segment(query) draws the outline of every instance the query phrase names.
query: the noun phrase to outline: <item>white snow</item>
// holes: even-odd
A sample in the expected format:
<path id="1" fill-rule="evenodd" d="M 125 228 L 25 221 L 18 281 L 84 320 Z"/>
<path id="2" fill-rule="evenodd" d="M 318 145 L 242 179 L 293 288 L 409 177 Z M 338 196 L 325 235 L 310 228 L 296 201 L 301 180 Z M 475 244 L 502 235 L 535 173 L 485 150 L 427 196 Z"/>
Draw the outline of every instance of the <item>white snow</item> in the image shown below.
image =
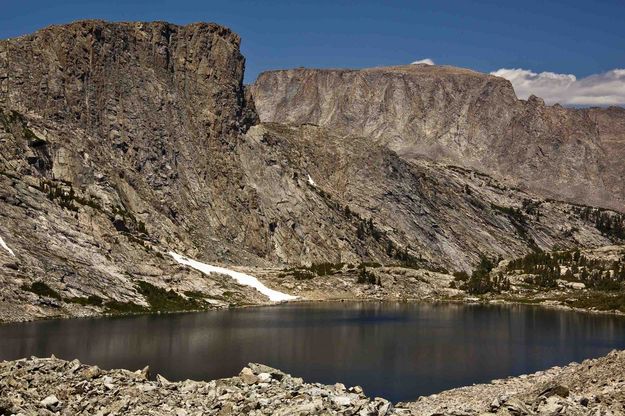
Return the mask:
<path id="1" fill-rule="evenodd" d="M 191 267 L 205 274 L 216 273 L 224 274 L 230 276 L 236 280 L 238 284 L 249 286 L 254 288 L 274 302 L 294 300 L 298 296 L 294 296 L 271 289 L 266 286 L 255 277 L 228 269 L 203 263 L 186 257 L 173 252 L 169 252 L 169 255 L 173 257 L 177 262 Z"/>
<path id="2" fill-rule="evenodd" d="M 2 246 L 10 255 L 15 257 L 15 255 L 12 249 L 10 249 L 0 235 L 0 246 Z"/>
<path id="3" fill-rule="evenodd" d="M 308 183 L 313 186 L 316 186 L 316 184 L 310 175 L 308 173 Z"/>

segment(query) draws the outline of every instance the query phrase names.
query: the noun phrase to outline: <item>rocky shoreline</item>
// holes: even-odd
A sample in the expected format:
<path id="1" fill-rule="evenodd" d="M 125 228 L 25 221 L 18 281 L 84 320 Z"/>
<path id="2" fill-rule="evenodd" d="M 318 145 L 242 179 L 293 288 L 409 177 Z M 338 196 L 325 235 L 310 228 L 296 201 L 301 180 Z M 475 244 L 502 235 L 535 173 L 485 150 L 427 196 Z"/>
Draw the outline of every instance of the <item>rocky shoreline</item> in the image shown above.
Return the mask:
<path id="1" fill-rule="evenodd" d="M 431 295 L 424 298 L 408 297 L 399 299 L 391 296 L 372 297 L 349 296 L 312 299 L 301 299 L 285 302 L 270 303 L 264 302 L 234 305 L 216 305 L 206 309 L 162 311 L 151 311 L 116 313 L 103 312 L 95 308 L 85 308 L 77 309 L 77 313 L 73 315 L 27 316 L 16 315 L 7 320 L 0 320 L 0 324 L 22 323 L 39 321 L 65 319 L 78 319 L 111 318 L 123 316 L 162 315 L 184 313 L 195 313 L 213 311 L 231 308 L 267 307 L 290 303 L 349 302 L 394 302 L 417 303 L 440 303 L 474 305 L 510 305 L 531 306 L 571 312 L 618 316 L 625 316 L 625 312 L 618 310 L 603 310 L 592 308 L 573 307 L 565 304 L 539 298 L 526 298 L 520 299 L 496 297 L 491 298 L 464 296 L 451 297 Z"/>
<path id="2" fill-rule="evenodd" d="M 13 415 L 173 415 L 180 416 L 203 415 L 362 415 L 473 415 L 488 414 L 511 415 L 625 415 L 625 351 L 614 351 L 606 356 L 535 373 L 447 391 L 418 399 L 412 402 L 393 404 L 382 398 L 370 398 L 360 386 L 347 387 L 340 383 L 331 386 L 308 382 L 261 364 L 250 364 L 242 370 L 238 376 L 219 380 L 170 382 L 160 375 L 150 379 L 148 368 L 136 371 L 123 370 L 106 370 L 83 364 L 77 360 L 67 361 L 55 358 L 30 358 L 0 363 L 0 414 Z"/>

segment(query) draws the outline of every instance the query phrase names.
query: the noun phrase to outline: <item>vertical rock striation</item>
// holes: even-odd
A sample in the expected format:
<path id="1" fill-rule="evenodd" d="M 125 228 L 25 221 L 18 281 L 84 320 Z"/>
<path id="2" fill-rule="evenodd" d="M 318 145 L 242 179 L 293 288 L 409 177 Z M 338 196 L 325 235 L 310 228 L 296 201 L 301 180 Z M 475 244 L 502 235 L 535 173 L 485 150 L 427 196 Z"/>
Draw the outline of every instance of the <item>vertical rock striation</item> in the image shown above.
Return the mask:
<path id="1" fill-rule="evenodd" d="M 510 83 L 505 79 L 460 68 L 422 65 L 355 70 L 331 70 L 299 69 L 264 72 L 258 78 L 252 88 L 255 103 L 261 121 L 294 124 L 312 123 L 329 128 L 343 135 L 360 136 L 384 143 L 403 157 L 414 159 L 422 157 L 475 169 L 549 197 L 563 198 L 574 202 L 625 210 L 625 187 L 620 179 L 625 175 L 625 169 L 620 161 L 625 153 L 625 109 L 615 107 L 606 109 L 565 109 L 558 105 L 547 107 L 540 98 L 532 97 L 526 101 L 518 100 Z"/>

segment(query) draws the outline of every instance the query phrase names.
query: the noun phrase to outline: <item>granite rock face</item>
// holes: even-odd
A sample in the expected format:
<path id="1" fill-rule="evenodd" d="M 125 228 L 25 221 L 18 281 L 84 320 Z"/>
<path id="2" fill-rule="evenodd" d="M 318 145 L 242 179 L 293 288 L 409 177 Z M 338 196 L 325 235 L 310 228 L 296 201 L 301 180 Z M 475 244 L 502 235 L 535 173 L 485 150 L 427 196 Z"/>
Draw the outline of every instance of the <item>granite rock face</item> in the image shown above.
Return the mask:
<path id="1" fill-rule="evenodd" d="M 15 320 L 29 317 L 90 314 L 99 308 L 81 308 L 19 289 L 42 280 L 64 299 L 94 297 L 145 306 L 145 301 L 135 288 L 137 281 L 146 281 L 163 288 L 205 293 L 224 305 L 223 292 L 233 293 L 239 302 L 264 302 L 257 292 L 236 285 L 232 279 L 211 279 L 178 265 L 166 254 L 170 249 L 206 260 L 254 264 L 262 263 L 264 231 L 267 227 L 255 213 L 256 192 L 243 182 L 243 173 L 234 150 L 241 135 L 255 120 L 255 112 L 246 105 L 242 83 L 244 60 L 239 51 L 239 36 L 216 24 L 173 25 L 165 23 L 110 23 L 99 21 L 84 21 L 62 26 L 52 26 L 27 36 L 0 41 L 0 185 L 2 225 L 1 234 L 16 256 L 7 256 L 0 274 L 3 284 L 0 319 Z"/>
<path id="2" fill-rule="evenodd" d="M 308 125 L 297 127 L 274 124 L 262 124 L 253 127 L 248 131 L 239 151 L 250 182 L 259 192 L 261 209 L 275 226 L 271 236 L 278 260 L 288 261 L 304 251 L 315 261 L 355 263 L 364 258 L 387 263 L 398 263 L 397 252 L 403 251 L 422 260 L 421 266 L 451 270 L 470 269 L 479 259 L 479 255 L 488 253 L 492 256 L 513 257 L 536 248 L 549 250 L 553 247 L 599 247 L 620 240 L 599 232 L 593 223 L 581 218 L 578 206 L 537 197 L 477 172 L 422 160 L 407 160 L 385 146 L 369 142 L 369 138 L 350 137 L 350 141 L 323 128 Z M 273 160 L 271 169 L 267 169 L 264 160 Z"/>
<path id="3" fill-rule="evenodd" d="M 206 262 L 245 267 L 251 275 L 257 266 L 267 270 L 326 262 L 352 264 L 375 262 L 440 271 L 470 270 L 481 255 L 515 257 L 536 249 L 597 247 L 621 242 L 617 236 L 599 229 L 593 216 L 583 215 L 585 208 L 544 198 L 540 193 L 520 190 L 508 182 L 479 172 L 421 158 L 397 140 L 389 141 L 381 133 L 399 130 L 387 122 L 346 139 L 344 125 L 329 117 L 331 128 L 259 122 L 255 104 L 264 118 L 271 103 L 282 113 L 307 114 L 308 99 L 324 114 L 328 97 L 315 93 L 289 110 L 270 100 L 279 100 L 285 89 L 277 80 L 275 98 L 259 99 L 261 89 L 268 98 L 270 83 L 245 88 L 242 84 L 244 65 L 237 35 L 217 24 L 119 23 L 85 21 L 50 27 L 26 36 L 0 41 L 0 235 L 13 253 L 0 247 L 0 320 L 10 321 L 44 317 L 101 314 L 107 301 L 119 307 L 150 307 L 147 284 L 188 297 L 187 308 L 194 308 L 199 295 L 204 308 L 267 302 L 266 297 L 223 276 L 206 276 L 173 262 L 169 250 Z M 452 73 L 457 96 L 473 96 L 483 83 L 484 76 L 469 71 L 441 69 Z M 460 107 L 452 112 L 435 99 L 420 110 L 437 119 L 427 132 L 464 119 Z M 524 104 L 510 98 L 508 84 L 489 76 L 488 88 L 510 101 L 510 109 L 489 101 L 486 110 L 508 112 Z M 604 211 L 600 214 L 621 222 L 625 221 L 618 212 Z M 494 132 L 484 127 L 484 134 L 493 139 L 493 150 L 500 146 Z M 459 154 L 454 144 L 441 141 L 449 155 Z M 336 97 L 337 110 L 356 108 Z M 344 72 L 340 88 L 350 85 L 351 72 Z M 375 102 L 380 97 L 363 95 L 362 100 Z M 348 117 L 357 127 L 357 111 Z M 286 124 L 305 121 L 286 117 Z M 380 83 L 387 78 L 380 69 Z M 588 169 L 604 169 L 594 163 Z M 406 70 L 396 69 L 392 78 Z M 275 278 L 265 280 L 279 286 Z"/>
<path id="4" fill-rule="evenodd" d="M 4 50 L 0 67 L 5 67 L 8 76 L 3 82 L 2 106 L 41 123 L 38 127 L 42 137 L 38 138 L 40 159 L 29 159 L 31 170 L 50 180 L 69 182 L 83 188 L 98 182 L 110 187 L 126 202 L 126 209 L 137 213 L 146 226 L 161 220 L 172 225 L 159 224 L 158 229 L 173 240 L 174 228 L 192 229 L 194 244 L 210 253 L 211 239 L 222 238 L 254 251 L 258 242 L 249 240 L 243 229 L 260 226 L 247 208 L 254 203 L 255 195 L 241 181 L 241 171 L 233 152 L 240 133 L 246 129 L 248 123 L 242 83 L 244 60 L 239 51 L 239 37 L 225 28 L 212 24 L 195 24 L 183 27 L 164 23 L 109 23 L 98 21 L 85 21 L 67 25 L 50 27 L 25 37 L 3 41 L 0 47 Z M 7 164 L 12 162 L 13 154 L 2 152 Z M 240 192 L 222 192 L 226 187 Z"/>
<path id="5" fill-rule="evenodd" d="M 584 204 L 602 206 L 623 211 L 625 207 L 625 188 L 621 179 L 625 174 L 625 166 L 620 162 L 625 154 L 625 109 L 616 107 L 604 109 L 565 109 L 558 105 L 547 107 L 540 98 L 532 97 L 526 101 L 518 100 L 509 80 L 464 69 L 442 66 L 408 65 L 357 70 L 299 69 L 272 71 L 261 73 L 251 89 L 261 121 L 294 124 L 312 123 L 329 128 L 341 135 L 368 137 L 374 141 L 383 143 L 403 157 L 411 159 L 427 158 L 478 170 L 542 195 Z"/>

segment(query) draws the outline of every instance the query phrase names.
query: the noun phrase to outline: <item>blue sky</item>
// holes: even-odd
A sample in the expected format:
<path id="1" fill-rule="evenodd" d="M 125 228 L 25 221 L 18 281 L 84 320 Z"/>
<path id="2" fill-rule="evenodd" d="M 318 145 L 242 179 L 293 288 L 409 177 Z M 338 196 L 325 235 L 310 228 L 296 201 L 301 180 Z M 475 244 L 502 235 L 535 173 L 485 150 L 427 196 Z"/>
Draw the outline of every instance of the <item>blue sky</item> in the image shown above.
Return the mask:
<path id="1" fill-rule="evenodd" d="M 62 23 L 85 18 L 99 18 L 109 20 L 164 20 L 182 24 L 197 21 L 211 21 L 228 26 L 242 36 L 242 51 L 247 60 L 246 82 L 252 82 L 259 72 L 270 69 L 299 67 L 364 67 L 408 63 L 428 57 L 437 63 L 471 68 L 483 72 L 489 72 L 504 68 L 522 68 L 535 75 L 522 74 L 522 80 L 536 82 L 543 71 L 576 76 L 577 80 L 625 67 L 625 0 L 579 1 L 459 1 L 347 1 L 343 0 L 283 1 L 118 0 L 110 1 L 80 0 L 0 0 L 0 37 L 4 38 L 29 33 L 48 24 Z"/>

